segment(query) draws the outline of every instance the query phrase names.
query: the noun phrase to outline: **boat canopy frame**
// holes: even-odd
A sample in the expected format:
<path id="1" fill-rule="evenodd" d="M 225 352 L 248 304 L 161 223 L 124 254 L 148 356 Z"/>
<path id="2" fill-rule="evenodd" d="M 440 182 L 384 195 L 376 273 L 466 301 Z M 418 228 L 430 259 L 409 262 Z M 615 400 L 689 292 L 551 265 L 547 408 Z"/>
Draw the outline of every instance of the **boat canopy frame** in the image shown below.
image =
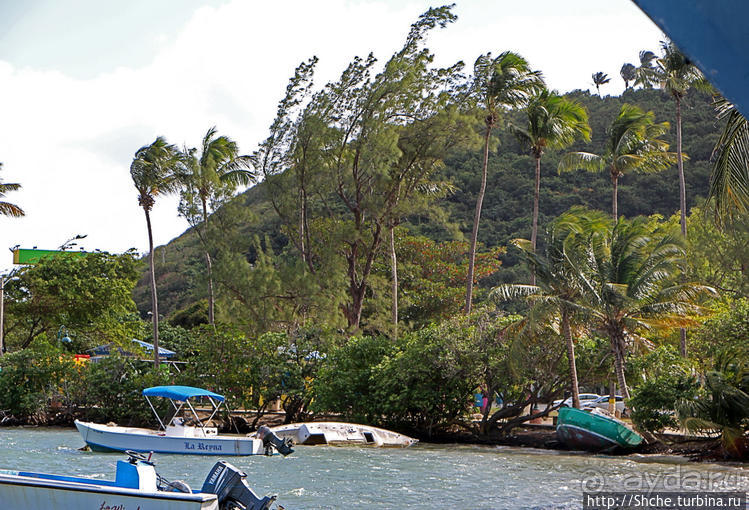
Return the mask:
<path id="1" fill-rule="evenodd" d="M 193 415 L 197 426 L 205 429 L 205 422 L 211 421 L 219 410 L 224 399 L 224 397 L 209 391 L 196 388 L 180 386 L 163 386 L 144 389 L 142 393 L 160 424 L 160 429 L 166 431 L 167 427 L 165 423 L 171 423 L 181 412 L 185 405 L 189 408 Z M 162 419 L 148 396 L 157 396 L 169 399 L 175 412 L 167 419 L 170 413 L 164 414 L 165 422 Z M 201 420 L 195 409 L 189 399 L 205 397 L 211 403 L 212 411 L 209 417 L 205 420 Z M 185 392 L 175 391 L 185 389 L 190 391 Z"/>

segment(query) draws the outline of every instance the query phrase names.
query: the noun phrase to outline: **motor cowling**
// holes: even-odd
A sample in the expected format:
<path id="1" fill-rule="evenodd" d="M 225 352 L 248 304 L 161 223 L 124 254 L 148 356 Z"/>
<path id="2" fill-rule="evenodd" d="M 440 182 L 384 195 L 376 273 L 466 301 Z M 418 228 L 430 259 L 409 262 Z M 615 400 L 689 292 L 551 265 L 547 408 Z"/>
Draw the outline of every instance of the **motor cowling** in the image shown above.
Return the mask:
<path id="1" fill-rule="evenodd" d="M 294 451 L 291 445 L 291 440 L 284 440 L 279 437 L 267 426 L 262 426 L 258 428 L 257 437 L 262 440 L 267 454 L 272 453 L 272 449 L 274 449 L 284 456 L 290 455 Z"/>
<path id="2" fill-rule="evenodd" d="M 202 487 L 202 492 L 216 494 L 220 510 L 238 509 L 245 510 L 268 510 L 277 497 L 276 495 L 259 498 L 247 483 L 245 473 L 239 470 L 234 466 L 224 461 L 219 461 L 211 469 Z"/>

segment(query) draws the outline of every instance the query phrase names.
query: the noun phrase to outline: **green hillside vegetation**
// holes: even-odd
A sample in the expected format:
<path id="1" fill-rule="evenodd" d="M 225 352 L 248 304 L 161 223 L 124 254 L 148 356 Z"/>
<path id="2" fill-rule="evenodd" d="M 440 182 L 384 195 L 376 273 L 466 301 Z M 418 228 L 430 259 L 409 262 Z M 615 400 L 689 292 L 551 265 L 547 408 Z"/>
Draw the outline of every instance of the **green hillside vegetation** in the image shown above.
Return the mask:
<path id="1" fill-rule="evenodd" d="M 506 128 L 497 133 L 498 142 L 490 153 L 488 182 L 478 241 L 487 249 L 508 246 L 510 239 L 530 237 L 534 162 L 531 154 Z M 451 182 L 454 191 L 419 213 L 408 216 L 402 225 L 410 235 L 421 236 L 437 241 L 464 241 L 469 238 L 476 195 L 480 182 L 480 152 L 474 149 L 456 149 L 449 154 L 437 178 Z M 156 269 L 161 314 L 178 322 L 197 320 L 185 318 L 185 310 L 208 313 L 198 302 L 206 298 L 204 262 L 197 237 L 192 230 L 187 230 L 183 235 L 156 250 Z M 610 210 L 611 181 L 606 173 L 577 172 L 557 174 L 561 151 L 547 151 L 541 163 L 542 171 L 539 221 L 541 233 L 549 221 L 575 204 L 606 211 Z M 721 129 L 712 105 L 712 97 L 692 90 L 685 101 L 683 144 L 689 158 L 685 165 L 689 209 L 708 194 L 711 155 Z M 258 236 L 264 246 L 267 237 L 274 252 L 279 253 L 289 246 L 289 238 L 282 233 L 280 220 L 268 200 L 266 184 L 262 182 L 231 200 L 223 210 L 216 213 L 217 218 L 241 212 L 239 219 L 234 218 L 232 228 L 242 240 L 240 244 L 250 263 L 257 256 L 252 236 Z M 620 96 L 599 97 L 584 91 L 574 91 L 565 95 L 585 105 L 593 135 L 590 143 L 576 142 L 567 150 L 602 153 L 607 128 L 623 103 L 629 103 L 654 112 L 657 122 L 668 121 L 673 117 L 673 103 L 667 95 L 656 89 L 629 90 Z M 619 181 L 619 214 L 629 218 L 639 215 L 659 214 L 667 218 L 679 210 L 677 173 L 675 166 L 658 174 L 629 174 Z M 487 288 L 499 283 L 520 283 L 530 278 L 516 250 L 510 247 L 501 257 L 502 268 L 480 283 Z M 143 317 L 150 308 L 147 268 L 144 264 L 143 275 L 135 289 L 134 298 Z M 664 139 L 673 144 L 675 136 L 673 125 Z M 512 113 L 519 123 L 521 114 Z"/>

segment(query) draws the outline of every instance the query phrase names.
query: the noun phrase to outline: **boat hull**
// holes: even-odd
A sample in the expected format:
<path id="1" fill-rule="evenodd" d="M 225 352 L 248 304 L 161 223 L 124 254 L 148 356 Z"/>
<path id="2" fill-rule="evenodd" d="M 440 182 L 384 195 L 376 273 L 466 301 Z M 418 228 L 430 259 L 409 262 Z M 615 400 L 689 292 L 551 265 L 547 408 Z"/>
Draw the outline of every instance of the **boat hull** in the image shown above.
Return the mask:
<path id="1" fill-rule="evenodd" d="M 178 493 L 174 492 L 145 492 L 135 489 L 116 487 L 87 482 L 81 478 L 77 481 L 73 478 L 52 480 L 37 478 L 30 473 L 21 477 L 22 473 L 0 471 L 0 500 L 3 510 L 38 510 L 61 509 L 98 510 L 102 509 L 137 510 L 219 510 L 218 500 L 215 495 Z"/>
<path id="2" fill-rule="evenodd" d="M 606 416 L 573 408 L 560 408 L 556 431 L 559 440 L 571 448 L 595 451 L 616 447 L 631 448 L 638 446 L 642 441 L 642 437 L 617 420 Z"/>
<path id="3" fill-rule="evenodd" d="M 258 455 L 266 453 L 261 440 L 247 437 L 214 435 L 206 437 L 169 436 L 154 430 L 138 428 L 110 426 L 75 420 L 75 424 L 84 441 L 92 450 L 103 452 L 133 451 L 178 454 L 236 456 Z"/>
<path id="4" fill-rule="evenodd" d="M 307 422 L 279 426 L 270 428 L 275 434 L 284 439 L 289 438 L 296 444 L 305 445 L 361 446 L 388 447 L 407 447 L 415 444 L 418 440 L 384 429 L 364 425 L 336 422 Z"/>

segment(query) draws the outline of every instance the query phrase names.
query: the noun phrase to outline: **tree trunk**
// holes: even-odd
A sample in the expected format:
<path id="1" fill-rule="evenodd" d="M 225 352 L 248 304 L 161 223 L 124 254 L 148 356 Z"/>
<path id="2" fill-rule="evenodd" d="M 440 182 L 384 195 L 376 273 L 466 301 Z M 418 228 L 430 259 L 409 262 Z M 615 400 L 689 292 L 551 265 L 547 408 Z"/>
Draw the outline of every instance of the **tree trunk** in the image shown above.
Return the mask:
<path id="1" fill-rule="evenodd" d="M 540 184 L 540 174 L 541 168 L 540 163 L 542 155 L 538 154 L 535 157 L 535 180 L 534 197 L 532 217 L 532 223 L 531 242 L 532 250 L 535 254 L 536 247 L 538 224 L 539 206 Z M 536 278 L 535 271 L 532 270 L 531 279 L 531 285 L 536 285 Z"/>
<path id="2" fill-rule="evenodd" d="M 394 226 L 390 226 L 390 251 L 391 261 L 392 283 L 392 313 L 393 333 L 393 337 L 396 341 L 398 338 L 398 283 L 397 262 L 397 258 L 395 249 Z"/>
<path id="3" fill-rule="evenodd" d="M 207 267 L 208 285 L 208 319 L 210 325 L 214 325 L 214 305 L 215 301 L 214 294 L 214 290 L 212 278 L 212 260 L 207 245 L 207 230 L 208 224 L 207 207 L 205 198 L 201 198 L 203 217 L 204 239 L 204 245 L 206 250 L 205 254 Z"/>
<path id="4" fill-rule="evenodd" d="M 4 352 L 4 292 L 4 288 L 6 280 L 4 276 L 0 276 L 0 356 L 3 356 Z"/>
<path id="5" fill-rule="evenodd" d="M 618 176 L 612 174 L 612 183 L 613 187 L 612 194 L 612 215 L 615 222 L 618 220 Z"/>
<path id="6" fill-rule="evenodd" d="M 566 341 L 570 374 L 571 382 L 571 387 L 573 403 L 573 408 L 580 409 L 579 393 L 578 378 L 576 368 L 576 364 L 573 339 L 571 333 L 569 318 L 569 313 L 565 308 L 562 312 L 562 327 L 564 336 Z"/>
<path id="7" fill-rule="evenodd" d="M 615 370 L 618 383 L 622 392 L 622 396 L 626 399 L 630 399 L 625 373 L 625 347 L 624 340 L 619 333 L 611 333 L 610 336 L 611 345 L 614 356 Z"/>
<path id="8" fill-rule="evenodd" d="M 470 314 L 471 310 L 475 260 L 478 230 L 481 213 L 482 205 L 486 187 L 488 168 L 488 158 L 490 134 L 494 123 L 487 121 L 484 143 L 484 148 L 481 185 L 477 199 L 469 256 L 469 262 L 468 273 L 466 283 L 466 294 L 465 313 Z"/>
<path id="9" fill-rule="evenodd" d="M 679 96 L 675 96 L 676 106 L 676 130 L 677 152 L 677 163 L 679 178 L 680 204 L 680 219 L 681 233 L 685 240 L 687 236 L 686 213 L 686 200 L 685 177 L 683 165 L 682 146 L 681 113 L 681 100 Z M 686 358 L 687 354 L 686 332 L 686 328 L 680 328 L 680 352 L 681 356 Z"/>
<path id="10" fill-rule="evenodd" d="M 158 332 L 158 309 L 154 257 L 154 251 L 152 229 L 149 212 L 147 208 L 144 209 L 147 225 L 149 244 L 149 257 L 150 279 L 151 289 L 152 309 L 153 339 L 154 361 L 155 367 L 159 369 L 159 355 Z"/>

